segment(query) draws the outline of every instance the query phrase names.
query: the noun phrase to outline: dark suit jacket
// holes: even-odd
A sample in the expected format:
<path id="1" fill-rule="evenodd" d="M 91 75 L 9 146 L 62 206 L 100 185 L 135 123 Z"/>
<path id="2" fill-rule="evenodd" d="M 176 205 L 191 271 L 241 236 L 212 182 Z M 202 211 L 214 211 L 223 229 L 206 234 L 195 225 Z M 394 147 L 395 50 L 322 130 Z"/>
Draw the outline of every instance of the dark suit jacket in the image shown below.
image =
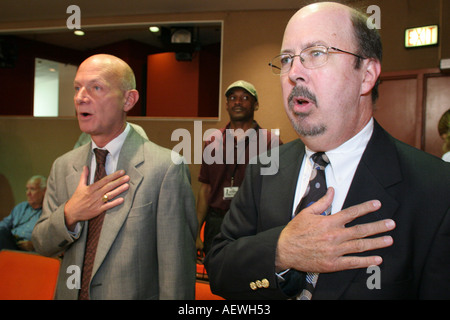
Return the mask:
<path id="1" fill-rule="evenodd" d="M 366 255 L 379 254 L 384 258 L 380 270 L 381 289 L 369 289 L 367 283 L 372 275 L 367 269 L 362 269 L 320 274 L 313 299 L 387 299 L 450 298 L 450 164 L 396 140 L 375 123 L 374 131 L 357 169 L 344 204 L 344 208 L 377 198 L 383 204 L 380 210 L 355 220 L 352 225 L 390 218 L 396 222 L 397 228 L 390 233 L 395 243 L 390 247 L 361 254 Z M 286 295 L 280 289 L 276 276 L 274 265 L 277 241 L 281 231 L 290 220 L 297 179 L 304 153 L 304 146 L 300 139 L 279 147 L 279 169 L 276 175 L 260 176 L 260 165 L 252 165 L 248 167 L 245 180 L 234 200 L 222 226 L 222 231 L 216 238 L 211 251 L 206 260 L 206 265 L 213 292 L 229 299 L 285 299 Z M 264 279 L 264 285 L 254 291 L 249 284 Z"/>

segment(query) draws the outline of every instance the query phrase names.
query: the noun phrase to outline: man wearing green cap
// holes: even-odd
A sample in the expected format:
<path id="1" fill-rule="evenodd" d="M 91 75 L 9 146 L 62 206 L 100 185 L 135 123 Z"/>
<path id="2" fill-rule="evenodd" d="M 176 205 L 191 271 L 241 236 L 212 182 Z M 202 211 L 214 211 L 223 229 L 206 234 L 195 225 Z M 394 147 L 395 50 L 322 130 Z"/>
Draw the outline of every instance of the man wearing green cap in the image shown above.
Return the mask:
<path id="1" fill-rule="evenodd" d="M 197 214 L 199 222 L 199 228 L 196 245 L 198 254 L 207 253 L 213 237 L 220 232 L 220 228 L 224 215 L 228 210 L 232 199 L 241 184 L 244 177 L 245 169 L 250 159 L 258 154 L 278 145 L 278 137 L 261 128 L 254 119 L 254 113 L 259 107 L 257 91 L 251 83 L 241 80 L 231 83 L 225 93 L 226 99 L 226 108 L 230 118 L 229 123 L 210 137 L 205 143 L 205 148 L 212 147 L 211 143 L 216 143 L 216 150 L 222 149 L 223 161 L 209 161 L 203 157 L 199 177 L 201 184 L 199 192 L 197 207 Z M 265 139 L 267 147 L 259 150 L 259 143 L 260 139 Z M 200 233 L 203 223 L 205 223 L 204 236 L 204 242 L 200 238 Z M 252 148 L 248 146 L 258 146 L 256 154 L 252 154 Z"/>

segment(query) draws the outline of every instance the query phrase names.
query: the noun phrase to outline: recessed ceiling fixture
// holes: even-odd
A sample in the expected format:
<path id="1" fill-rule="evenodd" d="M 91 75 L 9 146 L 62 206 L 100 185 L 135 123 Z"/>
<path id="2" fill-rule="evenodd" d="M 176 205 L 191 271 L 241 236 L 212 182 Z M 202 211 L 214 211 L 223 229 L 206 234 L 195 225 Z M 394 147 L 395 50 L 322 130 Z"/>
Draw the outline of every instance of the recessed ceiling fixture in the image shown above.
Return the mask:
<path id="1" fill-rule="evenodd" d="M 171 43 L 177 43 L 190 44 L 192 41 L 192 32 L 189 30 L 184 28 L 182 29 L 178 29 L 173 32 L 171 38 Z"/>
<path id="2" fill-rule="evenodd" d="M 150 26 L 149 29 L 151 32 L 156 33 L 160 31 L 160 28 L 157 26 Z"/>
<path id="3" fill-rule="evenodd" d="M 80 36 L 84 36 L 85 34 L 85 32 L 81 30 L 75 30 L 74 33 L 75 35 Z"/>

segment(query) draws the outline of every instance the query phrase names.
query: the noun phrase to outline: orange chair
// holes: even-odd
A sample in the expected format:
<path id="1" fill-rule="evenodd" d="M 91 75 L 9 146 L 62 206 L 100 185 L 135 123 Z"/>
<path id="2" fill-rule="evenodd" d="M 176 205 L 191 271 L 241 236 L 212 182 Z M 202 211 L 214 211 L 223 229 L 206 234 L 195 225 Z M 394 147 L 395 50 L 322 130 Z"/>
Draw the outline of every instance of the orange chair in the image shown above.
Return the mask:
<path id="1" fill-rule="evenodd" d="M 207 282 L 197 280 L 196 285 L 195 301 L 196 300 L 224 300 L 223 298 L 219 296 L 212 293 L 210 287 L 209 283 Z"/>
<path id="2" fill-rule="evenodd" d="M 53 300 L 60 266 L 60 259 L 46 257 L 33 253 L 19 251 L 3 250 L 0 253 L 0 300 Z"/>
<path id="3" fill-rule="evenodd" d="M 196 272 L 196 276 L 198 280 L 208 280 L 208 276 L 205 268 L 202 261 L 199 261 L 199 259 L 203 259 L 205 257 L 197 257 Z M 203 224 L 200 233 L 200 238 L 203 242 L 204 240 L 204 234 L 205 224 Z"/>
<path id="4" fill-rule="evenodd" d="M 205 268 L 203 264 L 197 261 L 196 269 L 197 273 L 196 289 L 195 298 L 197 300 L 225 300 L 219 296 L 212 293 L 210 287 L 208 280 L 208 276 Z M 200 238 L 204 241 L 204 232 L 205 224 L 203 224 L 200 234 Z"/>

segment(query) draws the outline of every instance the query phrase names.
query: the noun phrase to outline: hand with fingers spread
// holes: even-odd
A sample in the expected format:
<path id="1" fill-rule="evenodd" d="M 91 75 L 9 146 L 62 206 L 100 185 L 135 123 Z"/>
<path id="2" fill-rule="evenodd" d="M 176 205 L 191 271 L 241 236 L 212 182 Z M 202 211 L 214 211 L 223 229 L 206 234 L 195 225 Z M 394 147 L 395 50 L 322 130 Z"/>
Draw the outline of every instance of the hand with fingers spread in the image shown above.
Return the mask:
<path id="1" fill-rule="evenodd" d="M 281 233 L 279 239 L 277 247 L 276 265 L 277 271 L 293 268 L 297 270 L 308 272 L 334 272 L 349 269 L 363 268 L 381 264 L 382 258 L 378 256 L 351 256 L 351 254 L 392 246 L 393 240 L 390 236 L 382 236 L 375 238 L 365 238 L 395 229 L 395 222 L 389 219 L 350 227 L 344 227 L 350 222 L 359 217 L 378 210 L 381 206 L 380 202 L 376 200 L 366 202 L 343 210 L 331 216 L 324 216 L 319 214 L 331 205 L 334 194 L 334 188 L 329 188 L 326 195 L 317 202 L 296 215 Z"/>
<path id="2" fill-rule="evenodd" d="M 64 209 L 65 219 L 67 228 L 73 231 L 77 222 L 89 220 L 98 215 L 102 212 L 106 211 L 123 203 L 123 197 L 115 198 L 129 188 L 129 183 L 130 178 L 126 175 L 124 170 L 119 170 L 88 186 L 89 169 L 85 166 L 82 173 L 78 186 L 71 198 L 67 202 Z M 104 196 L 108 199 L 115 199 L 110 201 L 104 201 Z"/>

